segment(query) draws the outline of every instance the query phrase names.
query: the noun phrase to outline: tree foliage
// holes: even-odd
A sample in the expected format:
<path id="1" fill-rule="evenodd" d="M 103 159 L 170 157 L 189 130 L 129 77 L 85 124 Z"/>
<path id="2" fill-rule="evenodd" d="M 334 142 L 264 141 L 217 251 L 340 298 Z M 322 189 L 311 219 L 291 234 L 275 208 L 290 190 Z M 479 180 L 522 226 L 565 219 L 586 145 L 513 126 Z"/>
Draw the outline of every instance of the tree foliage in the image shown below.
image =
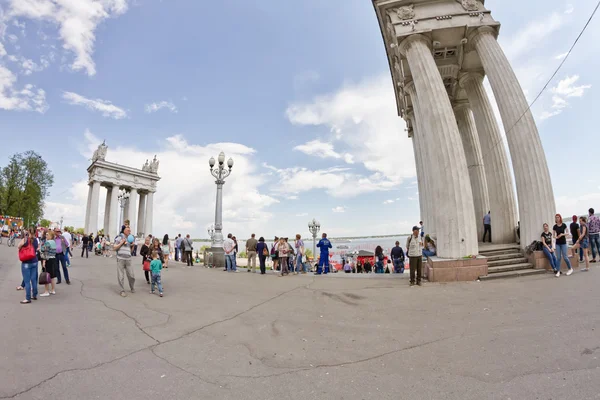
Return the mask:
<path id="1" fill-rule="evenodd" d="M 37 222 L 43 216 L 44 202 L 54 181 L 54 177 L 46 162 L 40 155 L 33 151 L 28 151 L 24 153 L 17 153 L 10 157 L 8 165 L 0 169 L 0 214 L 22 217 L 27 224 L 31 224 Z"/>
<path id="2" fill-rule="evenodd" d="M 74 231 L 77 234 L 85 235 L 83 234 L 85 234 L 84 229 L 85 228 L 78 228 Z"/>
<path id="3" fill-rule="evenodd" d="M 40 222 L 40 226 L 46 228 L 48 228 L 52 222 L 50 220 L 46 219 L 41 219 Z"/>

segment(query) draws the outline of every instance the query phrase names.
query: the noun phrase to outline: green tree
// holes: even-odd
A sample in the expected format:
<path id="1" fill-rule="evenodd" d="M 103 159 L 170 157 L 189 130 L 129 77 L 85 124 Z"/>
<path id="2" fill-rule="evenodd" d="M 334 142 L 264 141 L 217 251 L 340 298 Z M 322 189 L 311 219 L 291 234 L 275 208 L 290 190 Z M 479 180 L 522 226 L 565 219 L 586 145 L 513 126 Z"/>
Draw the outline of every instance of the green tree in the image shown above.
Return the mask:
<path id="1" fill-rule="evenodd" d="M 313 257 L 313 253 L 311 249 L 305 249 L 305 256 L 312 259 Z"/>
<path id="2" fill-rule="evenodd" d="M 50 226 L 51 222 L 50 220 L 46 219 L 41 219 L 40 222 L 40 226 L 46 228 L 48 228 Z"/>
<path id="3" fill-rule="evenodd" d="M 40 155 L 33 151 L 28 151 L 24 153 L 17 153 L 10 157 L 8 165 L 4 167 L 0 170 L 0 214 L 19 216 L 23 218 L 26 224 L 39 220 L 43 216 L 44 202 L 54 181 L 54 177 L 47 164 Z"/>
<path id="4" fill-rule="evenodd" d="M 64 230 L 68 230 L 70 232 L 74 232 L 75 230 L 76 229 L 72 226 L 66 226 L 65 225 Z"/>
<path id="5" fill-rule="evenodd" d="M 85 228 L 77 228 L 75 231 L 76 234 L 79 234 L 84 235 L 85 234 L 84 229 Z"/>

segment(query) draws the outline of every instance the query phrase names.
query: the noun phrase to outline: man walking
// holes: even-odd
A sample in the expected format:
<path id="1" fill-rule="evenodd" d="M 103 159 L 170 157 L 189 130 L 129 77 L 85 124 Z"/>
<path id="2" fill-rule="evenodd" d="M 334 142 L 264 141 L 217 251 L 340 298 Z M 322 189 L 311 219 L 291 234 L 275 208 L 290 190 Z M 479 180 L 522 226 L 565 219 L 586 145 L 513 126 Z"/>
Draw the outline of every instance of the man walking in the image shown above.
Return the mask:
<path id="1" fill-rule="evenodd" d="M 251 238 L 247 240 L 246 245 L 246 250 L 248 261 L 248 265 L 247 263 L 248 268 L 247 272 L 252 272 L 256 273 L 256 264 L 257 248 L 258 242 L 255 238 L 255 233 L 251 233 Z"/>
<path id="2" fill-rule="evenodd" d="M 322 238 L 317 245 L 318 248 L 320 248 L 320 256 L 319 263 L 317 269 L 316 275 L 327 274 L 329 273 L 329 250 L 332 246 L 331 242 L 327 238 L 327 234 L 323 232 Z"/>
<path id="3" fill-rule="evenodd" d="M 183 240 L 180 233 L 178 236 L 175 241 L 175 261 L 183 261 L 183 258 L 181 250 L 181 245 Z"/>
<path id="4" fill-rule="evenodd" d="M 403 250 L 399 245 L 399 241 L 395 241 L 395 246 L 392 250 L 390 255 L 393 263 L 395 273 L 404 273 L 405 267 L 404 269 L 405 255 Z"/>
<path id="5" fill-rule="evenodd" d="M 193 254 L 192 256 L 193 248 L 193 243 L 191 239 L 189 234 L 187 234 L 185 239 L 184 239 L 182 243 L 184 250 L 185 257 L 187 264 L 188 268 L 193 266 Z"/>
<path id="6" fill-rule="evenodd" d="M 62 236 L 63 236 L 66 242 L 67 247 L 67 251 L 65 253 L 65 258 L 66 266 L 70 268 L 70 256 L 72 256 L 71 251 L 72 244 L 73 242 L 73 238 L 68 229 L 69 228 L 65 228 Z"/>
<path id="7" fill-rule="evenodd" d="M 56 266 L 57 284 L 61 284 L 62 280 L 60 269 L 61 265 L 63 272 L 67 285 L 70 285 L 70 280 L 65 258 L 65 253 L 68 252 L 67 244 L 65 238 L 61 235 L 61 231 L 57 228 L 55 231 L 56 255 Z"/>
<path id="8" fill-rule="evenodd" d="M 126 273 L 127 276 L 131 293 L 135 293 L 134 287 L 135 281 L 134 273 L 131 262 L 133 243 L 129 243 L 128 238 L 131 232 L 130 226 L 126 226 L 122 233 L 115 238 L 114 247 L 113 247 L 116 252 L 117 264 L 117 272 L 118 280 L 121 290 L 120 294 L 123 298 L 127 296 L 124 285 L 124 276 Z"/>
<path id="9" fill-rule="evenodd" d="M 412 235 L 407 239 L 406 247 L 409 258 L 410 278 L 410 286 L 415 286 L 415 272 L 416 274 L 416 284 L 421 286 L 422 268 L 422 257 L 423 259 L 421 242 L 419 239 L 419 227 L 414 226 Z"/>
<path id="10" fill-rule="evenodd" d="M 82 250 L 81 257 L 83 258 L 85 252 L 86 258 L 88 258 L 89 252 L 89 240 L 90 242 L 89 236 L 85 235 L 84 234 L 81 240 L 82 246 Z"/>
<path id="11" fill-rule="evenodd" d="M 483 218 L 484 229 L 483 240 L 482 240 L 485 244 L 487 234 L 489 233 L 489 240 L 490 244 L 492 242 L 491 221 L 491 211 L 489 211 Z"/>
<path id="12" fill-rule="evenodd" d="M 232 238 L 233 236 L 230 232 L 227 237 L 223 242 L 223 248 L 225 253 L 226 269 L 227 272 L 238 272 L 235 264 L 235 258 L 234 260 L 235 254 L 234 252 L 235 248 L 235 244 Z"/>
<path id="13" fill-rule="evenodd" d="M 307 271 L 306 268 L 302 261 L 303 261 L 304 251 L 305 253 L 304 243 L 301 238 L 301 234 L 297 234 L 296 237 L 295 245 L 296 251 L 296 274 L 300 273 L 301 271 L 304 275 Z"/>
<path id="14" fill-rule="evenodd" d="M 588 225 L 590 246 L 592 253 L 592 260 L 589 262 L 596 263 L 597 251 L 600 256 L 600 220 L 595 214 L 595 210 L 590 207 L 589 212 Z"/>

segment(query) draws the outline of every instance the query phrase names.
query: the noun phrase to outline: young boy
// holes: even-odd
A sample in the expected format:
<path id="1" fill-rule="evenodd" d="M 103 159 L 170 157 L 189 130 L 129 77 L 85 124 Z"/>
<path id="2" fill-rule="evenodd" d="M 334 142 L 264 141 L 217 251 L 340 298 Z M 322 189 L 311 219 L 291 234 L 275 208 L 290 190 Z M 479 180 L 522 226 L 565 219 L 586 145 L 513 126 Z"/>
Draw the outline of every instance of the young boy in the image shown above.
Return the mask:
<path id="1" fill-rule="evenodd" d="M 152 255 L 152 260 L 150 264 L 151 273 L 152 279 L 151 290 L 151 294 L 154 294 L 155 290 L 155 285 L 159 286 L 158 287 L 160 297 L 163 297 L 163 289 L 161 281 L 162 262 L 159 257 L 157 252 L 153 250 Z"/>

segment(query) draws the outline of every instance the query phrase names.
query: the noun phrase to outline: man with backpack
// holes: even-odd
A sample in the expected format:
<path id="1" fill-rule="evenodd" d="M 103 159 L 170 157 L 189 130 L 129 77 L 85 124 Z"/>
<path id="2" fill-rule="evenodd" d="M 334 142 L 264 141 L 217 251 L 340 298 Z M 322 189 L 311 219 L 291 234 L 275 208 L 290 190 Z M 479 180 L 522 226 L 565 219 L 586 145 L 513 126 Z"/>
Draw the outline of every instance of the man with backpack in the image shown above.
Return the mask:
<path id="1" fill-rule="evenodd" d="M 187 263 L 188 268 L 189 267 L 193 266 L 193 258 L 192 254 L 193 250 L 193 244 L 189 234 L 187 234 L 185 239 L 183 240 L 182 245 L 184 249 L 185 258 Z"/>

